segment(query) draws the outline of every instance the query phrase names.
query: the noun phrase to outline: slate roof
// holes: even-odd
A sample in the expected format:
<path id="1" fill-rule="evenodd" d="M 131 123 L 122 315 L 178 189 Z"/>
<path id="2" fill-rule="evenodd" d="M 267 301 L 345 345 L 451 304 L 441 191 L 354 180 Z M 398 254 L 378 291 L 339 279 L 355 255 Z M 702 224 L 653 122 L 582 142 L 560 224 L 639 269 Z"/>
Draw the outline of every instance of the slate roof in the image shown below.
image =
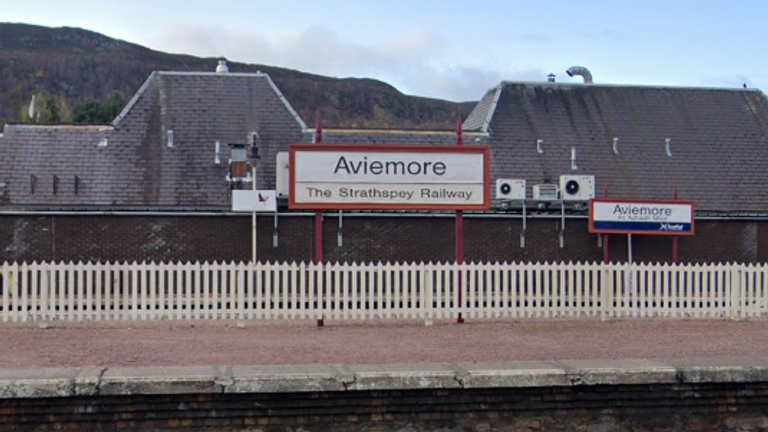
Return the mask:
<path id="1" fill-rule="evenodd" d="M 275 188 L 275 152 L 286 148 L 289 143 L 301 141 L 305 126 L 266 74 L 155 72 L 110 126 L 58 126 L 8 125 L 0 142 L 0 182 L 6 182 L 6 190 L 0 201 L 17 205 L 38 204 L 54 205 L 189 206 L 230 205 L 229 187 L 226 181 L 230 151 L 227 143 L 246 143 L 252 132 L 257 132 L 261 139 L 261 155 L 266 164 L 258 169 L 259 187 Z M 215 164 L 215 141 L 220 141 L 220 164 Z M 53 176 L 60 178 L 58 190 L 54 193 Z M 168 130 L 173 131 L 173 147 L 168 145 Z M 78 190 L 75 194 L 74 177 L 78 176 Z M 33 194 L 31 182 L 37 183 Z"/>
<path id="2" fill-rule="evenodd" d="M 323 131 L 322 143 L 349 144 L 386 144 L 395 145 L 399 144 L 420 145 L 456 145 L 457 137 L 455 132 L 441 131 L 419 131 L 397 130 L 344 130 L 332 129 Z M 487 145 L 490 141 L 485 133 L 463 133 L 462 143 L 466 145 Z M 304 142 L 310 143 L 314 141 L 314 128 L 305 133 Z"/>
<path id="3" fill-rule="evenodd" d="M 470 114 L 464 122 L 462 126 L 464 130 L 475 130 L 485 132 L 487 133 L 488 125 L 494 114 L 503 86 L 501 85 L 489 89 Z"/>
<path id="4" fill-rule="evenodd" d="M 105 181 L 95 182 L 89 180 L 96 177 L 108 177 L 111 173 L 105 153 L 96 151 L 99 141 L 112 130 L 112 126 L 54 126 L 6 125 L 4 134 L 0 141 L 0 182 L 5 183 L 6 189 L 0 196 L 0 203 L 63 203 L 72 201 L 77 202 L 84 199 L 106 203 L 112 188 Z M 54 195 L 54 176 L 58 179 L 57 190 Z M 75 191 L 75 182 L 78 186 L 77 195 Z"/>
<path id="5" fill-rule="evenodd" d="M 602 196 L 606 183 L 611 197 L 643 199 L 671 199 L 673 187 L 677 187 L 679 199 L 693 200 L 697 210 L 728 212 L 764 212 L 768 209 L 768 100 L 762 92 L 752 89 L 728 89 L 504 82 L 489 90 L 464 124 L 464 130 L 490 133 L 492 149 L 492 178 L 527 179 L 529 198 L 533 184 L 558 183 L 560 174 L 595 175 L 597 196 Z M 571 170 L 571 149 L 576 148 L 578 171 Z M 544 153 L 538 154 L 536 141 L 543 140 Z M 671 157 L 666 154 L 665 141 L 670 140 Z M 613 138 L 618 138 L 618 155 L 613 150 Z"/>
<path id="6" fill-rule="evenodd" d="M 595 174 L 598 196 L 607 183 L 612 197 L 670 199 L 675 185 L 680 199 L 695 200 L 697 210 L 768 213 L 768 98 L 758 90 L 505 82 L 489 90 L 463 124 L 464 144 L 486 144 L 492 147 L 492 178 L 526 178 L 529 188 L 539 183 L 557 183 L 561 174 Z M 312 143 L 314 132 L 305 125 L 266 74 L 157 72 L 153 73 L 112 125 L 71 126 L 7 125 L 0 141 L 0 204 L 19 206 L 89 206 L 129 208 L 139 206 L 168 209 L 226 207 L 230 206 L 229 185 L 225 180 L 230 154 L 228 143 L 246 143 L 252 131 L 261 137 L 262 162 L 258 170 L 258 188 L 275 188 L 275 155 L 295 142 Z M 456 142 L 455 132 L 431 131 L 324 130 L 323 143 L 352 143 L 450 145 Z M 571 148 L 576 148 L 578 171 L 570 170 Z M 220 164 L 215 164 L 215 141 L 221 142 Z M 535 141 L 542 139 L 544 152 L 538 154 Z M 168 130 L 173 130 L 173 147 L 167 145 Z M 666 155 L 665 140 L 671 139 L 671 156 Z M 619 138 L 618 155 L 613 152 L 613 138 Z"/>
<path id="7" fill-rule="evenodd" d="M 29 208 L 64 208 L 96 206 L 129 210 L 133 207 L 171 210 L 182 208 L 194 210 L 230 206 L 229 184 L 225 181 L 230 153 L 229 143 L 246 143 L 253 131 L 259 134 L 262 160 L 257 172 L 257 186 L 262 189 L 275 189 L 276 152 L 286 151 L 291 143 L 311 143 L 314 138 L 314 130 L 308 128 L 266 74 L 154 72 L 111 125 L 87 126 L 6 125 L 4 136 L 0 137 L 0 182 L 6 182 L 6 193 L 0 192 L 0 203 Z M 332 143 L 452 145 L 456 142 L 456 132 L 393 131 L 383 130 L 324 130 L 323 142 Z M 465 144 L 479 144 L 488 141 L 484 134 L 465 134 Z M 215 164 L 215 141 L 220 142 L 220 164 Z M 168 131 L 173 131 L 173 147 L 168 146 Z M 54 175 L 59 179 L 54 193 Z"/>

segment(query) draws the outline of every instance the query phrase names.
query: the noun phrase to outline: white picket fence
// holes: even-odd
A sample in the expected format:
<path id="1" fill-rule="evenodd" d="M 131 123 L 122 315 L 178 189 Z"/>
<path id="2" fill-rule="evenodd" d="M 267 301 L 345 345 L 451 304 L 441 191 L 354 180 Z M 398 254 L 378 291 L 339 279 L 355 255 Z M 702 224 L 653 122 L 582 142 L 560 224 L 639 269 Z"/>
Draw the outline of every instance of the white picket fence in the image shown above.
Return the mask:
<path id="1" fill-rule="evenodd" d="M 717 318 L 743 319 L 768 317 L 768 266 L 730 264 L 704 265 L 648 265 L 559 263 L 405 264 L 337 264 L 149 263 L 92 264 L 78 263 L 4 263 L 0 268 L 0 315 L 2 322 L 67 320 L 179 320 L 224 319 L 234 320 L 299 319 L 365 320 L 370 319 L 419 319 L 427 321 L 456 318 L 459 313 L 469 319 L 573 318 L 582 317 L 618 318 L 651 317 L 708 319 Z"/>

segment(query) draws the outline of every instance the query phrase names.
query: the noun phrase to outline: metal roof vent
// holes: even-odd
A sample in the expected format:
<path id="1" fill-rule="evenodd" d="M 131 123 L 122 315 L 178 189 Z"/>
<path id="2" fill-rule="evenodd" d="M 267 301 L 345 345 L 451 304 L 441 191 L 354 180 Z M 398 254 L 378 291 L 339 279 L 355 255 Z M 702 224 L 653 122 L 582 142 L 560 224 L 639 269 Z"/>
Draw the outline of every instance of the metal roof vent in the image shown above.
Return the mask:
<path id="1" fill-rule="evenodd" d="M 536 143 L 537 149 L 537 153 L 542 154 L 544 153 L 543 143 L 544 145 L 544 143 L 542 139 L 537 139 Z"/>
<path id="2" fill-rule="evenodd" d="M 619 154 L 619 139 L 618 137 L 614 137 L 613 140 L 613 150 L 614 154 Z"/>
<path id="3" fill-rule="evenodd" d="M 672 157 L 671 146 L 671 138 L 666 138 L 665 141 L 665 152 L 668 157 Z"/>
<path id="4" fill-rule="evenodd" d="M 576 162 L 577 160 L 577 152 L 575 147 L 572 147 L 571 152 L 571 170 L 578 170 L 578 167 Z"/>
<path id="5" fill-rule="evenodd" d="M 218 60 L 218 64 L 216 68 L 216 73 L 228 73 L 229 71 L 225 58 L 221 58 Z"/>
<path id="6" fill-rule="evenodd" d="M 573 66 L 565 70 L 569 77 L 578 76 L 582 76 L 585 84 L 592 84 L 593 82 L 592 74 L 590 72 L 586 67 L 580 66 Z"/>

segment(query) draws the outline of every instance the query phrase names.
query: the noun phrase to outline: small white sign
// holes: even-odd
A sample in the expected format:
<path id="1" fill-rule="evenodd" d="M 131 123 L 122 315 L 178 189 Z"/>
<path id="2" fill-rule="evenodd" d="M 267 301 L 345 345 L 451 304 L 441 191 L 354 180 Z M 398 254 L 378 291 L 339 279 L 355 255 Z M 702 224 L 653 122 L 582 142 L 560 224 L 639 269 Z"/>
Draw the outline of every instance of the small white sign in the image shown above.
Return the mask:
<path id="1" fill-rule="evenodd" d="M 276 190 L 233 190 L 232 209 L 235 212 L 275 212 L 277 208 Z"/>

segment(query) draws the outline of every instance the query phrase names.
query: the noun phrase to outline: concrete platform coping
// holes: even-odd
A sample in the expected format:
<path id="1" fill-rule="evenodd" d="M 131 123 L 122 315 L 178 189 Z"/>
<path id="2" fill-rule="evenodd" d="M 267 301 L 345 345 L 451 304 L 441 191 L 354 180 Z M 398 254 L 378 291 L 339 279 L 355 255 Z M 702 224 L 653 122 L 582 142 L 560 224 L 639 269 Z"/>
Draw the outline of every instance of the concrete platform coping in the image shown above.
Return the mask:
<path id="1" fill-rule="evenodd" d="M 385 390 L 517 388 L 532 387 L 571 387 L 576 386 L 767 382 L 768 378 L 768 358 L 642 360 L 582 360 L 505 362 L 491 363 L 439 363 L 360 365 L 333 364 L 329 365 L 138 367 L 16 368 L 0 369 L 0 399 L 28 398 L 56 398 L 80 396 L 158 394 L 335 392 Z"/>

